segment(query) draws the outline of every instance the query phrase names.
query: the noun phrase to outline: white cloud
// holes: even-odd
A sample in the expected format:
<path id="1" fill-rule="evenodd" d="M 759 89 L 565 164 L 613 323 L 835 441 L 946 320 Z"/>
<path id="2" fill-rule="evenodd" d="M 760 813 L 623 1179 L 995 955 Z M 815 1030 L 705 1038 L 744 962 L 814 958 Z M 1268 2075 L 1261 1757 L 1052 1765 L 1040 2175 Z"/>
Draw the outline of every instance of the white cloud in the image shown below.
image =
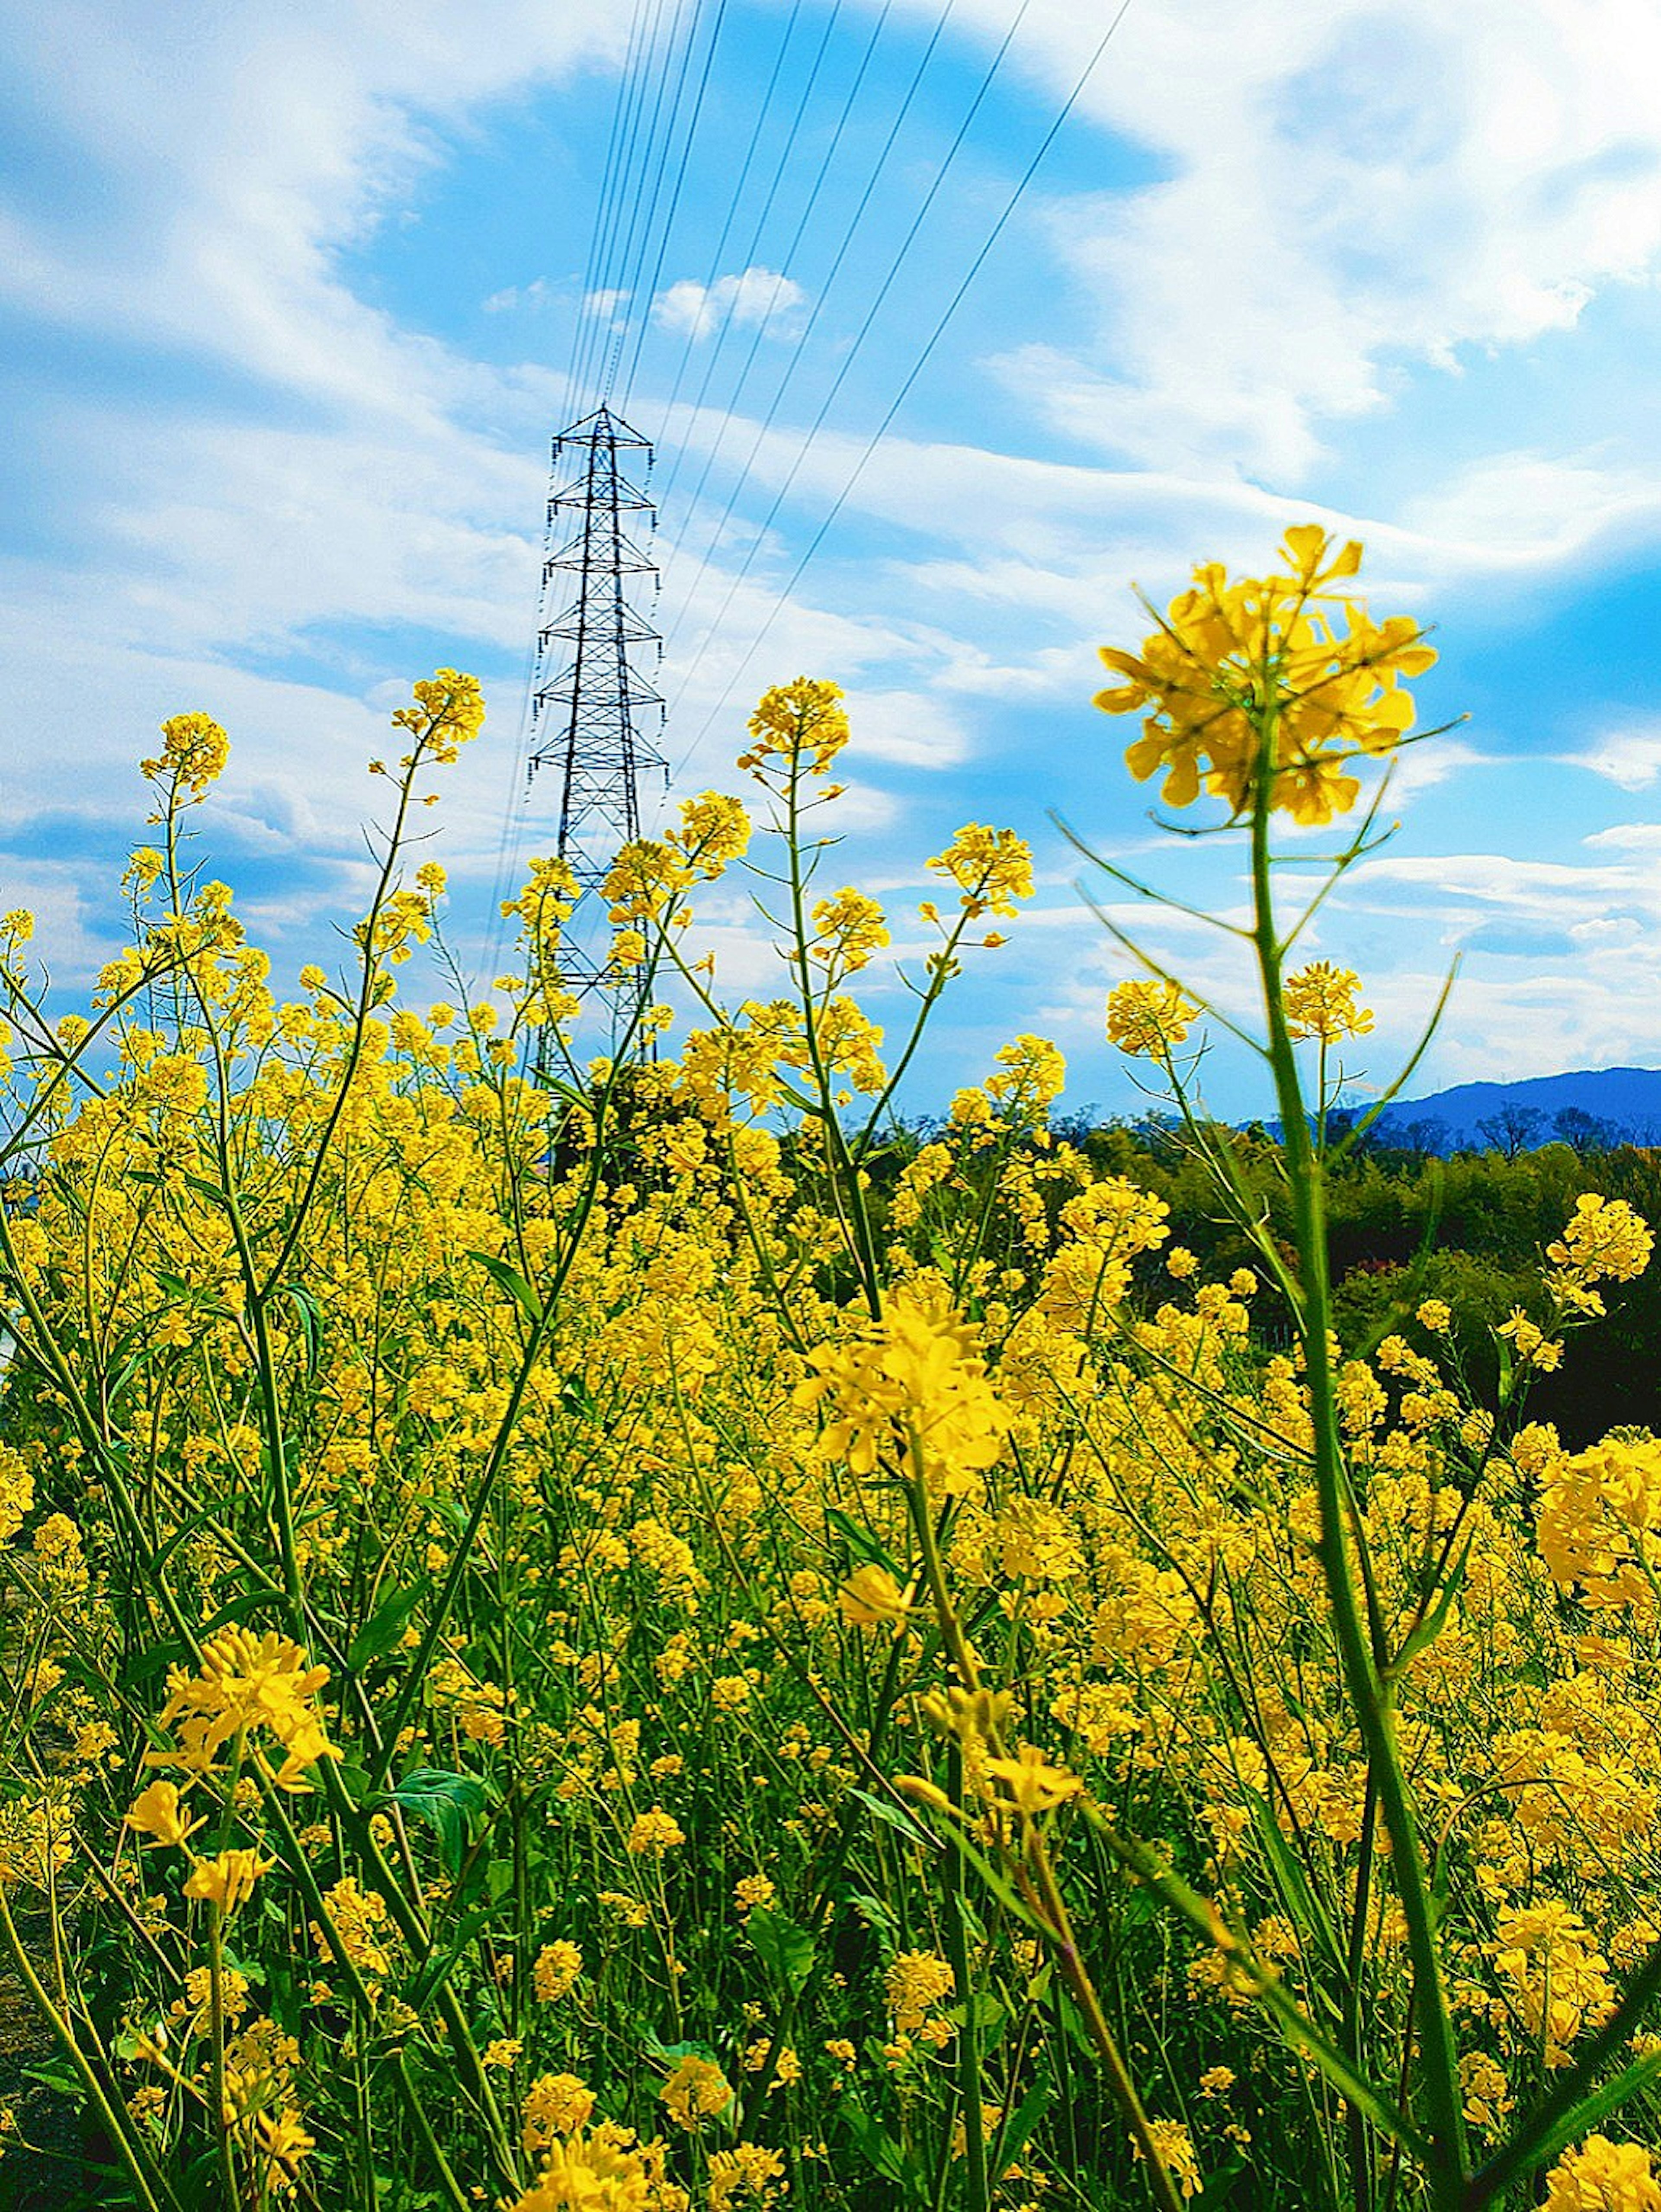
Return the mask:
<path id="1" fill-rule="evenodd" d="M 1661 718 L 1651 718 L 1620 725 L 1601 734 L 1582 750 L 1560 757 L 1566 763 L 1586 769 L 1631 793 L 1647 788 L 1661 776 Z M 1616 842 L 1611 835 L 1607 842 Z"/>
<path id="2" fill-rule="evenodd" d="M 0 28 L 0 52 L 14 89 L 100 180 L 95 222 L 9 210 L 4 228 L 15 252 L 0 254 L 0 297 L 61 324 L 180 344 L 198 358 L 222 359 L 284 390 L 384 417 L 429 416 L 465 391 L 466 369 L 356 297 L 338 271 L 338 249 L 362 240 L 439 156 L 432 122 L 463 119 L 494 96 L 623 53 L 628 23 L 609 0 L 576 0 L 551 13 L 537 0 L 485 0 L 466 11 L 439 0 L 338 8 L 326 0 L 254 0 L 229 10 L 205 0 L 180 0 L 164 17 L 143 0 L 63 0 L 49 10 L 13 12 Z"/>
<path id="3" fill-rule="evenodd" d="M 1582 842 L 1590 848 L 1622 849 L 1640 852 L 1661 850 L 1661 823 L 1616 824 L 1588 836 Z"/>
<path id="4" fill-rule="evenodd" d="M 541 307 L 555 297 L 557 289 L 546 277 L 539 276 L 521 286 L 504 288 L 490 295 L 481 302 L 482 311 L 487 313 L 500 313 Z"/>
<path id="5" fill-rule="evenodd" d="M 770 336 L 787 339 L 800 327 L 800 311 L 808 305 L 809 295 L 788 276 L 754 265 L 738 274 L 721 276 L 707 286 L 695 279 L 681 279 L 659 295 L 652 311 L 661 328 L 684 332 L 694 340 L 706 338 L 725 326 L 764 328 Z"/>
<path id="6" fill-rule="evenodd" d="M 1653 274 L 1661 246 L 1661 20 L 1647 0 L 1523 0 L 1450 10 L 1435 0 L 1269 0 L 1246 10 L 1226 0 L 1201 0 L 1180 9 L 1131 8 L 1082 100 L 1083 111 L 1145 146 L 1168 173 L 1137 190 L 1072 196 L 1052 204 L 1052 239 L 1098 325 L 1093 343 L 1070 352 L 1032 341 L 1007 351 L 1006 376 L 1074 438 L 1138 461 L 1179 459 L 1292 483 L 1306 476 L 1340 425 L 1390 407 L 1406 370 L 1428 364 L 1452 373 L 1472 352 L 1517 346 L 1574 327 L 1599 291 Z M 1101 33 L 1100 15 L 1068 0 L 1039 0 L 1024 15 L 1014 52 L 1050 89 L 1070 85 Z M 968 0 L 960 12 L 990 39 L 1008 26 L 1010 0 Z"/>
<path id="7" fill-rule="evenodd" d="M 969 752 L 969 734 L 945 705 L 928 694 L 914 690 L 869 690 L 855 686 L 849 690 L 846 704 L 859 756 L 905 766 L 939 769 L 958 765 Z"/>

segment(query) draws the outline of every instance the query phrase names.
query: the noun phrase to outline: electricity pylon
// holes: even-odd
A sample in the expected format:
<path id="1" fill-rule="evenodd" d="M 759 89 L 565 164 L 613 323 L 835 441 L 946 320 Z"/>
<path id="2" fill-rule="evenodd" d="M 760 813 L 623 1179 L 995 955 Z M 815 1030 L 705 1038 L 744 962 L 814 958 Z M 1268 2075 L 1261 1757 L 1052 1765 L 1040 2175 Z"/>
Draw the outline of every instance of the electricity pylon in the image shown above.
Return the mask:
<path id="1" fill-rule="evenodd" d="M 618 455 L 633 449 L 651 459 L 651 445 L 604 405 L 555 438 L 535 665 L 532 685 L 528 771 L 552 769 L 559 780 L 557 851 L 592 904 L 620 848 L 641 836 L 638 782 L 646 771 L 667 771 L 664 757 L 642 738 L 638 718 L 656 710 L 661 727 L 662 697 L 638 672 L 632 657 L 646 647 L 660 653 L 660 637 L 628 604 L 624 577 L 656 575 L 654 565 L 624 528 L 625 517 L 655 517 L 651 501 L 624 475 Z M 627 1031 L 638 1008 L 640 987 L 631 973 L 620 978 L 607 971 L 605 935 L 588 929 L 562 948 L 563 981 L 578 997 L 599 990 L 609 996 L 614 1042 Z"/>

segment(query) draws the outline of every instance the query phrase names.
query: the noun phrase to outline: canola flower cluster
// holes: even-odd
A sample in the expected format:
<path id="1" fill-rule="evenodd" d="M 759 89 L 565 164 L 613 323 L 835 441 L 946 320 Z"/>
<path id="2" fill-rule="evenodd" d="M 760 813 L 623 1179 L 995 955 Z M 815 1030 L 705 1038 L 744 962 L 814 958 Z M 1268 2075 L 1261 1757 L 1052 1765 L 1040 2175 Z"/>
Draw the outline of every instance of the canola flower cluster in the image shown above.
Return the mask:
<path id="1" fill-rule="evenodd" d="M 0 1387 L 1 1666 L 12 1717 L 0 1778 L 0 1936 L 116 2202 L 161 2211 L 493 2205 L 503 2212 L 871 2212 L 902 2203 L 1033 2212 L 1067 2203 L 1469 2206 L 1652 2212 L 1656 2021 L 1625 1999 L 1661 1944 L 1656 1556 L 1661 1443 L 1631 1431 L 1572 1444 L 1529 1413 L 1528 1386 L 1650 1261 L 1650 1230 L 1621 1202 L 1586 1196 L 1542 1255 L 1538 1305 L 1492 1333 L 1500 1396 L 1473 1396 L 1461 1317 L 1423 1299 L 1372 1346 L 1329 1342 L 1284 1250 L 1210 1281 L 1155 1198 L 1049 1127 L 1062 1057 L 1040 1036 L 1013 1040 L 925 1142 L 895 1140 L 881 1034 L 843 988 L 889 945 L 891 914 L 855 886 L 820 893 L 808 817 L 851 738 L 837 689 L 803 677 L 766 695 L 747 751 L 793 894 L 779 999 L 726 1006 L 691 926 L 703 889 L 744 866 L 754 832 L 739 802 L 706 793 L 666 836 L 625 849 L 599 900 L 658 1055 L 578 1062 L 561 963 L 581 902 L 557 863 L 537 863 L 516 900 L 517 974 L 490 1000 L 400 1005 L 401 955 L 442 932 L 442 872 L 404 872 L 397 827 L 350 971 L 279 1000 L 223 887 L 192 879 L 181 842 L 226 754 L 205 717 L 178 717 L 155 764 L 163 835 L 128 871 L 134 944 L 106 972 L 95 1026 L 45 1013 L 16 915 L 0 934 L 8 1026 L 31 1042 L 7 1081 L 0 1319 L 20 1348 Z M 1288 532 L 1285 574 L 1235 584 L 1207 568 L 1105 703 L 1150 710 L 1131 768 L 1242 811 L 1323 819 L 1410 726 L 1417 633 L 1337 596 L 1360 553 Z M 956 893 L 915 985 L 920 1021 L 1034 888 L 1021 840 L 971 823 L 928 866 Z M 443 670 L 399 713 L 399 823 L 479 726 L 478 687 Z M 1178 1083 L 1203 1006 L 1162 973 L 1114 990 L 1108 1034 Z M 1321 961 L 1279 980 L 1287 1040 L 1317 1063 L 1372 1029 L 1353 972 Z M 1584 2126 L 1526 2130 L 1551 2096 L 1597 2097 Z M 1334 1591 L 1349 1573 L 1365 1633 L 1360 1687 Z M 1446 2023 L 1453 2135 L 1430 2070 L 1437 2019 Z M 29 2106 L 0 2133 L 5 2160 L 31 2158 Z M 1435 1911 L 1415 1918 L 1415 1834 Z"/>

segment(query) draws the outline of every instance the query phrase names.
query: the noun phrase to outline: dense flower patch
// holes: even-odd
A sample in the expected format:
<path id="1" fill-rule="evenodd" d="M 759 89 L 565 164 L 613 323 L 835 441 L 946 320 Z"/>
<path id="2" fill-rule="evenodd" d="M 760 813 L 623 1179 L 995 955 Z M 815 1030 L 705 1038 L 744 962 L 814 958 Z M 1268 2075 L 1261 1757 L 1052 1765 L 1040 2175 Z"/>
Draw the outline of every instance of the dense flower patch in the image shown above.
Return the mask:
<path id="1" fill-rule="evenodd" d="M 1248 857 L 1263 1031 L 1298 1236 L 1271 1237 L 1214 1146 L 1217 1200 L 1255 1254 L 1218 1281 L 1171 1238 L 1164 1202 L 1050 1133 L 1061 1055 L 1022 1035 L 919 1146 L 891 1113 L 935 1005 L 1033 890 L 1029 853 L 1013 832 L 970 823 L 930 865 L 943 890 L 910 918 L 821 880 L 848 725 L 835 686 L 800 678 L 761 702 L 745 757 L 764 818 L 713 793 L 619 858 L 606 891 L 619 995 L 635 1025 L 608 1061 L 577 1064 L 561 962 L 576 894 L 558 863 L 538 863 L 516 900 L 517 970 L 479 1004 L 402 1005 L 394 971 L 441 931 L 443 872 L 405 864 L 415 812 L 481 720 L 478 686 L 450 670 L 415 688 L 378 889 L 351 933 L 357 964 L 279 1002 L 224 886 L 192 873 L 190 827 L 227 755 L 204 715 L 173 720 L 154 761 L 157 838 L 128 869 L 132 944 L 101 975 L 93 1021 L 51 1015 L 21 912 L 0 921 L 8 1126 L 0 1248 L 3 1753 L 0 1758 L 0 1933 L 36 2025 L 35 2084 L 9 2118 L 5 2171 L 32 2188 L 53 2100 L 77 2119 L 72 2201 L 185 2208 L 501 2206 L 519 2212 L 1159 2205 L 1651 2207 L 1661 1945 L 1661 1659 L 1656 1581 L 1661 1443 L 1628 1430 L 1575 1452 L 1528 1411 L 1529 1384 L 1650 1261 L 1650 1231 L 1621 1200 L 1585 1196 L 1490 1347 L 1500 1382 L 1480 1403 L 1446 1304 L 1418 1297 L 1366 1342 L 1333 1338 L 1322 1208 L 1331 1055 L 1372 1025 L 1349 969 L 1293 957 L 1270 874 L 1275 817 L 1330 824 L 1410 730 L 1419 633 L 1345 598 L 1361 556 L 1300 530 L 1266 580 L 1202 569 L 1102 703 L 1147 713 L 1130 763 L 1175 805 L 1220 801 Z M 703 887 L 751 864 L 780 923 L 782 994 L 728 1006 L 692 919 Z M 1215 1013 L 1153 960 L 1107 1006 L 1114 1042 L 1162 1067 L 1196 1146 L 1190 1040 Z M 847 988 L 898 941 L 916 998 L 915 1030 L 891 1043 Z"/>

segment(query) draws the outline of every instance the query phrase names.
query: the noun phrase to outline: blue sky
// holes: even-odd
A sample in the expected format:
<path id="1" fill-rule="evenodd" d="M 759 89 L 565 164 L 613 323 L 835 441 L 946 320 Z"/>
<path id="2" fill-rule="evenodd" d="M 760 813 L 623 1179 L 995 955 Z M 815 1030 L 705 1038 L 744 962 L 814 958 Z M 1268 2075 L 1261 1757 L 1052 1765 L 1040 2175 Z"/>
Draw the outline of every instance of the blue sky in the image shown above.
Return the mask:
<path id="1" fill-rule="evenodd" d="M 1130 580 L 1165 598 L 1200 557 L 1259 564 L 1287 522 L 1311 516 L 1366 540 L 1372 603 L 1436 623 L 1444 660 L 1422 689 L 1424 720 L 1470 719 L 1410 757 L 1396 840 L 1323 917 L 1315 951 L 1360 969 L 1380 1021 L 1357 1076 L 1387 1080 L 1459 953 L 1455 1008 L 1415 1086 L 1661 1059 L 1661 28 L 1649 0 L 1135 1 L 868 465 L 855 467 L 1107 25 L 1105 9 L 1055 0 L 727 0 L 672 225 L 665 190 L 593 270 L 590 246 L 630 24 L 623 0 L 74 0 L 0 21 L 8 113 L 0 149 L 0 557 L 8 676 L 0 750 L 0 905 L 27 902 L 70 994 L 120 940 L 114 878 L 145 811 L 135 765 L 166 714 L 202 707 L 229 728 L 234 750 L 203 846 L 283 976 L 333 949 L 364 888 L 368 759 L 408 679 L 451 662 L 485 679 L 492 720 L 453 776 L 435 849 L 451 870 L 454 941 L 483 977 L 534 610 L 548 436 L 595 396 L 568 376 L 575 344 L 618 344 L 625 411 L 656 442 L 668 753 L 682 793 L 726 783 L 755 692 L 803 669 L 845 684 L 856 731 L 845 844 L 832 869 L 889 899 L 903 947 L 927 856 L 965 818 L 1013 823 L 1037 852 L 1038 908 L 969 979 L 910 1103 L 935 1107 L 1018 1029 L 1053 1035 L 1070 1060 L 1069 1101 L 1123 1109 L 1138 1096 L 1101 1037 L 1101 999 L 1124 963 L 1089 910 L 1051 809 L 1101 851 L 1226 914 L 1241 890 L 1229 852 L 1163 848 L 1120 762 L 1129 730 L 1092 712 L 1095 645 L 1141 635 Z M 1232 1011 L 1249 984 L 1229 940 L 1137 913 L 1151 942 Z M 769 992 L 777 972 L 739 897 L 723 888 L 707 909 L 729 990 Z M 649 0 L 671 67 L 695 85 L 717 24 L 717 0 Z M 1250 1069 L 1220 1050 L 1208 1077 L 1215 1108 L 1244 1115 L 1262 1102 Z M 552 842 L 547 790 L 515 833 L 523 853 Z M 593 283 L 627 295 L 578 326 Z M 796 567 L 839 496 L 844 504 L 799 580 Z"/>

